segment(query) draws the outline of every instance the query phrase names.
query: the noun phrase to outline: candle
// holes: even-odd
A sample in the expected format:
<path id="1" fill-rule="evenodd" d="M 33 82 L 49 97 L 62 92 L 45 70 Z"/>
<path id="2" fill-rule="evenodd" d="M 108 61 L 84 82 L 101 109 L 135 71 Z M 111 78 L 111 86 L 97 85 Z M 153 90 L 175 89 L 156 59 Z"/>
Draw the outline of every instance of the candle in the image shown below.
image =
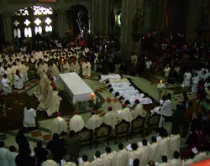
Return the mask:
<path id="1" fill-rule="evenodd" d="M 61 62 L 63 65 L 64 63 L 64 59 L 62 57 Z"/>
<path id="2" fill-rule="evenodd" d="M 94 92 L 93 94 L 92 92 L 90 95 L 92 102 L 94 100 L 95 96 Z"/>
<path id="3" fill-rule="evenodd" d="M 160 80 L 160 84 L 162 84 L 162 82 L 164 81 Z"/>

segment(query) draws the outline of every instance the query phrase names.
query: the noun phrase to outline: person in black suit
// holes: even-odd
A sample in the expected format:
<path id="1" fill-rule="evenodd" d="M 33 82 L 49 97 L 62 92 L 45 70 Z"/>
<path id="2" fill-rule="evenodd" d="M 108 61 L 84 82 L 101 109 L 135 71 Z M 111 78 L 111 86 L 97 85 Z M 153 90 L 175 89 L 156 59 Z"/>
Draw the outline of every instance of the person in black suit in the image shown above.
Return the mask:
<path id="1" fill-rule="evenodd" d="M 37 147 L 34 148 L 34 152 L 36 156 L 37 160 L 37 166 L 41 166 L 41 163 L 47 160 L 48 151 L 44 148 L 42 147 L 43 143 L 40 141 L 37 142 Z"/>

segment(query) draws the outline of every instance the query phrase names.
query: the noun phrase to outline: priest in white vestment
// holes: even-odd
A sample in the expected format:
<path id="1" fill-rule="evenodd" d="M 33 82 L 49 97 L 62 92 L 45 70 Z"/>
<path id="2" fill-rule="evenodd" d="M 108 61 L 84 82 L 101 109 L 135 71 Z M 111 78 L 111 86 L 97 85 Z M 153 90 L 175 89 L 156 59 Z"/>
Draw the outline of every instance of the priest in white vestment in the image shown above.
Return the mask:
<path id="1" fill-rule="evenodd" d="M 184 80 L 181 86 L 181 87 L 185 88 L 183 87 L 187 87 L 187 88 L 191 86 L 191 78 L 192 76 L 190 72 L 186 72 L 184 75 Z"/>
<path id="2" fill-rule="evenodd" d="M 30 107 L 25 107 L 24 109 L 24 113 L 23 126 L 26 128 L 35 128 L 36 126 L 36 122 L 35 117 L 36 119 L 36 110 Z"/>
<path id="3" fill-rule="evenodd" d="M 22 89 L 24 87 L 23 80 L 24 79 L 22 74 L 21 74 L 19 70 L 16 70 L 16 73 L 14 75 L 14 88 L 17 89 Z"/>
<path id="4" fill-rule="evenodd" d="M 106 166 L 103 159 L 102 160 L 100 151 L 96 151 L 95 153 L 95 157 L 97 157 L 91 162 L 91 166 Z"/>
<path id="5" fill-rule="evenodd" d="M 85 155 L 83 155 L 81 159 L 82 159 L 82 163 L 78 162 L 80 163 L 79 166 L 91 166 L 91 164 L 88 160 L 88 157 Z"/>
<path id="6" fill-rule="evenodd" d="M 85 77 L 90 77 L 91 75 L 91 65 L 89 61 L 87 60 L 85 60 L 82 64 L 82 75 Z"/>
<path id="7" fill-rule="evenodd" d="M 108 107 L 108 112 L 104 115 L 103 120 L 103 121 L 105 124 L 111 126 L 114 130 L 117 123 L 118 117 L 116 111 L 113 111 L 111 106 Z"/>
<path id="8" fill-rule="evenodd" d="M 107 166 L 116 166 L 117 162 L 116 157 L 116 152 L 114 151 L 115 152 L 111 152 L 111 148 L 110 147 L 106 147 L 108 148 L 105 148 L 106 153 L 105 154 L 102 158 L 103 158 L 104 164 Z"/>
<path id="9" fill-rule="evenodd" d="M 8 163 L 7 155 L 8 149 L 5 148 L 5 145 L 3 141 L 0 141 L 0 166 L 9 166 L 9 161 Z"/>
<path id="10" fill-rule="evenodd" d="M 46 104 L 47 106 L 47 114 L 48 116 L 52 116 L 54 113 L 59 112 L 60 107 L 60 103 L 62 99 L 58 94 L 58 92 L 55 85 L 54 87 L 53 85 L 52 90 L 52 92 L 51 97 L 49 93 L 48 95 L 49 97 L 47 98 L 49 98 Z"/>
<path id="11" fill-rule="evenodd" d="M 128 153 L 126 149 L 125 150 L 123 144 L 120 143 L 118 146 L 120 151 L 118 151 L 116 155 L 116 159 L 117 163 L 116 166 L 127 166 L 128 162 Z"/>
<path id="12" fill-rule="evenodd" d="M 70 130 L 72 130 L 76 132 L 77 132 L 81 131 L 84 127 L 84 122 L 81 116 L 76 113 L 78 112 L 74 111 L 74 115 L 73 116 L 70 120 L 69 122 L 69 126 Z"/>
<path id="13" fill-rule="evenodd" d="M 164 69 L 164 76 L 167 77 L 168 77 L 170 70 L 171 70 L 168 64 L 167 65 Z"/>
<path id="14" fill-rule="evenodd" d="M 67 132 L 67 124 L 65 120 L 60 116 L 60 112 L 57 112 L 56 116 L 58 116 L 54 119 L 53 120 L 51 128 L 52 134 L 57 133 L 57 134 L 61 134 L 63 131 L 66 132 Z"/>
<path id="15" fill-rule="evenodd" d="M 6 156 L 9 163 L 9 166 L 16 166 L 15 160 L 18 154 L 16 148 L 14 146 L 10 146 L 8 151 L 7 152 Z"/>
<path id="16" fill-rule="evenodd" d="M 140 103 L 139 99 L 136 99 L 135 102 L 136 106 L 135 106 L 133 111 L 131 111 L 132 115 L 132 118 L 135 119 L 139 116 L 143 117 L 143 118 L 147 116 L 147 112 L 145 111 L 143 107 Z"/>
<path id="17" fill-rule="evenodd" d="M 130 108 L 125 105 L 127 104 L 122 104 L 122 110 L 120 112 L 119 116 L 121 120 L 126 120 L 124 121 L 131 122 L 132 121 L 132 117 Z"/>
<path id="18" fill-rule="evenodd" d="M 158 145 L 156 137 L 153 136 L 151 140 L 152 140 L 152 143 L 149 147 L 150 154 L 149 154 L 148 158 L 149 162 L 150 160 L 159 161 L 160 157 L 158 150 Z"/>
<path id="19" fill-rule="evenodd" d="M 63 73 L 69 73 L 70 71 L 70 66 L 67 60 L 64 60 L 63 69 Z"/>
<path id="20" fill-rule="evenodd" d="M 158 150 L 161 158 L 162 155 L 163 156 L 169 156 L 170 154 L 169 148 L 170 138 L 166 136 L 164 138 L 162 135 L 162 139 L 158 141 L 158 145 L 159 149 Z"/>
<path id="21" fill-rule="evenodd" d="M 138 150 L 138 145 L 135 143 L 131 144 L 131 146 L 132 150 L 128 152 L 128 159 L 130 160 L 139 159 L 140 157 L 141 152 L 139 151 Z M 127 164 L 130 166 L 128 163 L 129 163 L 129 160 Z"/>
<path id="22" fill-rule="evenodd" d="M 174 158 L 169 161 L 170 166 L 182 166 L 183 165 L 183 161 L 181 160 L 179 152 L 175 151 L 173 155 Z"/>
<path id="23" fill-rule="evenodd" d="M 78 166 L 73 162 L 67 162 L 67 163 L 62 166 Z"/>
<path id="24" fill-rule="evenodd" d="M 42 166 L 59 166 L 59 164 L 52 160 L 46 160 L 48 161 L 44 161 L 41 165 Z"/>
<path id="25" fill-rule="evenodd" d="M 3 90 L 3 93 L 7 95 L 8 94 L 12 93 L 12 89 L 10 85 L 10 81 L 7 76 L 8 75 L 4 74 L 3 79 L 1 81 L 2 86 Z"/>
<path id="26" fill-rule="evenodd" d="M 142 142 L 142 146 L 139 147 L 138 150 L 140 152 L 140 156 L 139 161 L 140 159 L 140 165 L 142 165 L 142 166 L 147 164 L 149 160 L 148 159 L 150 154 L 148 142 L 146 139 L 143 139 Z"/>
<path id="27" fill-rule="evenodd" d="M 75 73 L 80 74 L 80 66 L 78 62 L 76 61 L 78 60 L 75 60 L 71 63 L 70 68 L 71 73 L 72 72 L 77 72 Z"/>
<path id="28" fill-rule="evenodd" d="M 24 83 L 26 81 L 28 81 L 28 67 L 26 66 L 24 61 L 22 61 L 21 64 L 20 72 L 23 74 L 23 79 Z"/>
<path id="29" fill-rule="evenodd" d="M 91 110 L 91 116 L 88 120 L 86 124 L 87 128 L 93 130 L 94 130 L 101 125 L 103 121 L 102 122 L 102 118 L 98 115 L 96 114 L 94 110 Z"/>

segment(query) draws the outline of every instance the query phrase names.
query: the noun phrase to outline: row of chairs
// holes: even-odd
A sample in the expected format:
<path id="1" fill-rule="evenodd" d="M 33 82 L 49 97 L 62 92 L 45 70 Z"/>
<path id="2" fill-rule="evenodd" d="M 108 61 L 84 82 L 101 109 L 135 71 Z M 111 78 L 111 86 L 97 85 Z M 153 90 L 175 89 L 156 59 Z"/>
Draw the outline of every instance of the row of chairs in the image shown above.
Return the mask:
<path id="1" fill-rule="evenodd" d="M 131 122 L 131 123 L 124 120 L 123 120 L 118 124 L 116 125 L 114 130 L 112 130 L 112 127 L 103 123 L 100 127 L 96 128 L 95 131 L 88 129 L 85 127 L 80 131 L 76 134 L 79 136 L 80 140 L 80 145 L 82 146 L 89 145 L 89 149 L 94 143 L 96 148 L 99 143 L 107 142 L 108 146 L 110 140 L 115 140 L 115 144 L 116 144 L 118 139 L 125 138 L 127 142 L 127 140 L 132 138 L 132 136 L 140 134 L 148 134 L 149 132 L 157 129 L 159 124 L 160 116 L 155 114 L 156 115 L 151 116 L 146 119 L 139 116 Z"/>

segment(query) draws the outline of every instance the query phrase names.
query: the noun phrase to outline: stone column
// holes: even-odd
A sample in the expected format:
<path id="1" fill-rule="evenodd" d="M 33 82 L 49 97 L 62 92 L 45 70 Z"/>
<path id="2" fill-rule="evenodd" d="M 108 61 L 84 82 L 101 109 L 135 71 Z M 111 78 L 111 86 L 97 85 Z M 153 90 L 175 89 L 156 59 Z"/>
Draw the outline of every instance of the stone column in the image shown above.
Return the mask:
<path id="1" fill-rule="evenodd" d="M 162 31 L 164 27 L 165 15 L 166 8 L 167 6 L 167 1 L 169 0 L 159 0 L 158 7 L 158 13 L 157 28 L 157 32 L 159 35 Z"/>
<path id="2" fill-rule="evenodd" d="M 12 26 L 12 22 L 11 15 L 12 17 L 11 13 L 4 13 L 3 16 L 4 31 L 5 37 L 5 41 L 12 42 L 13 41 Z"/>
<path id="3" fill-rule="evenodd" d="M 124 56 L 127 56 L 132 51 L 136 51 L 136 53 L 138 53 L 140 49 L 140 41 L 136 43 L 133 42 L 132 36 L 133 22 L 134 16 L 139 8 L 142 12 L 143 15 L 144 6 L 143 8 L 144 2 L 144 0 L 132 0 L 132 4 L 130 1 L 131 0 L 122 0 L 122 13 L 121 38 L 121 51 Z M 143 28 L 142 29 L 143 31 Z"/>
<path id="4" fill-rule="evenodd" d="M 64 37 L 65 35 L 65 29 L 67 28 L 66 25 L 65 12 L 67 12 L 63 9 L 60 9 L 56 12 L 58 12 L 58 17 L 57 21 L 58 19 L 57 24 L 58 31 L 57 31 L 59 35 L 59 37 Z"/>

